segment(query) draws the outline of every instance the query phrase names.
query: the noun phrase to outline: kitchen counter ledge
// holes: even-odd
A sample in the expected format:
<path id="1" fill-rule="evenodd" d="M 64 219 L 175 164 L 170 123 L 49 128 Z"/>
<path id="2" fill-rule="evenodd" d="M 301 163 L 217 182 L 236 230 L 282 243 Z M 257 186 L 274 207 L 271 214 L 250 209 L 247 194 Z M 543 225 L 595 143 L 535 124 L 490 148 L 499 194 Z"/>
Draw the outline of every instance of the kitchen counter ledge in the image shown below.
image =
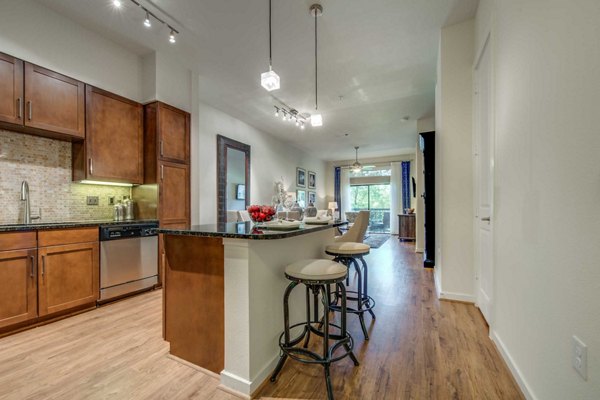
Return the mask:
<path id="1" fill-rule="evenodd" d="M 40 230 L 58 229 L 62 229 L 84 227 L 91 227 L 103 225 L 107 225 L 147 223 L 158 223 L 158 220 L 131 220 L 125 221 L 103 220 L 83 221 L 61 222 L 36 223 L 28 224 L 8 224 L 0 225 L 0 232 L 20 232 Z"/>
<path id="2" fill-rule="evenodd" d="M 255 228 L 253 222 L 246 222 L 218 224 L 194 225 L 185 229 L 173 229 L 159 228 L 157 232 L 169 235 L 207 237 L 241 239 L 262 240 L 283 239 L 306 234 L 338 227 L 348 223 L 345 221 L 335 221 L 331 224 L 325 225 L 315 225 L 301 224 L 300 228 L 287 231 L 262 229 L 261 227 Z"/>

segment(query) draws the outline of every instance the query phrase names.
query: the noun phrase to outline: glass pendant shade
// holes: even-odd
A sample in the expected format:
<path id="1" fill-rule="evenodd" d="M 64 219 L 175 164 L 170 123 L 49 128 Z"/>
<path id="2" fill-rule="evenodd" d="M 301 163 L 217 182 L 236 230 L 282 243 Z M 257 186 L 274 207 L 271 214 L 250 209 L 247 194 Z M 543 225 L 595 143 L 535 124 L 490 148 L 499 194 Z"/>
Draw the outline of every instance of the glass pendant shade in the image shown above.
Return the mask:
<path id="1" fill-rule="evenodd" d="M 314 127 L 322 126 L 323 124 L 322 114 L 314 114 L 310 117 L 311 119 L 311 125 Z"/>
<path id="2" fill-rule="evenodd" d="M 270 68 L 268 72 L 265 72 L 261 74 L 261 84 L 267 91 L 271 91 L 276 90 L 280 88 L 280 77 Z"/>

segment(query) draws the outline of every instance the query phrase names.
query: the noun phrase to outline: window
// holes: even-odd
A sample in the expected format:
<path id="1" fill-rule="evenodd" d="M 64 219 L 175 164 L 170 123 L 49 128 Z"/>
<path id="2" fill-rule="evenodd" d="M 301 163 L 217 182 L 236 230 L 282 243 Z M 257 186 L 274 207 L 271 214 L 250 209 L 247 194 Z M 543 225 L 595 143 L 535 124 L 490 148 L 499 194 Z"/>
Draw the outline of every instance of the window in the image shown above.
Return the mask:
<path id="1" fill-rule="evenodd" d="M 363 185 L 354 185 L 350 186 L 351 204 L 352 211 L 370 210 L 369 230 L 372 232 L 376 231 L 389 232 L 390 226 L 390 184 L 367 184 Z"/>

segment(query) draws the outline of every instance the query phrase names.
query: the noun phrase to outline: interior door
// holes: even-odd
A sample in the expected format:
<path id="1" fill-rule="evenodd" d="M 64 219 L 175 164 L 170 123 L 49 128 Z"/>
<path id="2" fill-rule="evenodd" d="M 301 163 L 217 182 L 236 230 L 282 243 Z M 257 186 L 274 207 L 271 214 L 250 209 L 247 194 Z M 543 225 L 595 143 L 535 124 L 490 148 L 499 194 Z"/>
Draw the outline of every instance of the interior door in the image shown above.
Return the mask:
<path id="1" fill-rule="evenodd" d="M 494 184 L 493 165 L 494 143 L 493 137 L 492 90 L 492 70 L 490 44 L 489 35 L 475 68 L 475 89 L 474 104 L 475 108 L 474 153 L 475 176 L 474 193 L 476 207 L 475 234 L 475 252 L 477 291 L 477 304 L 487 322 L 491 325 L 493 315 L 494 287 L 493 246 L 493 194 Z"/>

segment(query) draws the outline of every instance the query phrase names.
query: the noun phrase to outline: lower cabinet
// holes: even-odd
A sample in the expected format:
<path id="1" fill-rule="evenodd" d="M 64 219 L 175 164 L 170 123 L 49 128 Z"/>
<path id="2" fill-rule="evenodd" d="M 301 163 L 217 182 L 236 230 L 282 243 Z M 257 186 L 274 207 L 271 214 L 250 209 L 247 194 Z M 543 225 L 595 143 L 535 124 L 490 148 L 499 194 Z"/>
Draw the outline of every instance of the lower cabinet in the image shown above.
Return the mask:
<path id="1" fill-rule="evenodd" d="M 0 233 L 0 334 L 2 334 L 47 320 L 87 306 L 94 307 L 99 295 L 99 252 L 98 227 L 85 228 L 63 229 L 7 233 Z"/>
<path id="2" fill-rule="evenodd" d="M 36 249 L 22 249 L 24 250 L 0 251 L 0 328 L 20 323 L 37 318 L 37 284 L 36 261 Z"/>
<path id="3" fill-rule="evenodd" d="M 84 305 L 93 303 L 98 299 L 99 291 L 99 242 L 90 242 L 38 248 L 38 292 L 39 316 L 49 315 Z"/>

